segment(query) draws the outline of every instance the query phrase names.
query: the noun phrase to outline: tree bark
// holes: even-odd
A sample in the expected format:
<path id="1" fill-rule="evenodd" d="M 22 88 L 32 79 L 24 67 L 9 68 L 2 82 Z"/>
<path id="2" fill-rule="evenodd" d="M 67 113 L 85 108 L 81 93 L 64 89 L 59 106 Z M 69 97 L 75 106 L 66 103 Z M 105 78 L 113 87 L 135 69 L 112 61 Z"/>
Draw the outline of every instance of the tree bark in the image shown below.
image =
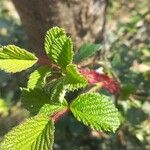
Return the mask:
<path id="1" fill-rule="evenodd" d="M 20 16 L 23 25 L 34 49 L 40 53 L 43 48 L 44 36 L 47 30 L 52 27 L 55 26 L 63 27 L 73 39 L 75 44 L 75 47 L 78 48 L 83 43 L 98 41 L 104 29 L 106 8 L 107 6 L 107 0 L 12 0 Z"/>

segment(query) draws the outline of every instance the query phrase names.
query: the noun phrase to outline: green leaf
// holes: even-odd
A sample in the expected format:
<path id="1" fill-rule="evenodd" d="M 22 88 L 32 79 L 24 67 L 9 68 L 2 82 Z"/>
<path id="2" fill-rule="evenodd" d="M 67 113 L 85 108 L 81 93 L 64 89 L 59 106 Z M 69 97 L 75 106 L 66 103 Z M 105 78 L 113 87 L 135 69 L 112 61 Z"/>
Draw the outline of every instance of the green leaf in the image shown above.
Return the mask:
<path id="1" fill-rule="evenodd" d="M 98 51 L 100 51 L 102 49 L 102 45 L 100 44 L 83 44 L 80 48 L 78 52 L 75 54 L 74 59 L 76 63 L 78 63 L 82 61 L 84 59 L 89 57 Z"/>
<path id="2" fill-rule="evenodd" d="M 67 90 L 74 91 L 72 90 L 77 90 L 77 89 L 85 87 L 87 85 L 87 81 L 84 77 L 84 76 L 81 75 L 78 71 L 77 67 L 75 65 L 71 64 L 72 65 L 68 65 L 66 69 L 66 76 L 64 78 L 64 84 Z"/>
<path id="3" fill-rule="evenodd" d="M 45 46 L 45 50 L 50 59 L 52 58 L 52 52 L 53 54 L 52 49 L 52 45 L 55 40 L 60 37 L 67 34 L 65 33 L 64 29 L 58 27 L 54 27 L 52 28 L 51 29 L 47 31 L 45 38 L 45 44 L 44 42 Z"/>
<path id="4" fill-rule="evenodd" d="M 50 102 L 50 96 L 42 89 L 27 89 L 23 88 L 22 91 L 21 100 L 23 105 L 30 113 L 34 115 L 38 113 L 41 107 L 45 104 L 51 103 Z"/>
<path id="5" fill-rule="evenodd" d="M 73 55 L 73 46 L 71 38 L 64 36 L 62 36 L 58 38 L 53 42 L 52 49 L 52 55 L 53 61 L 57 64 L 63 69 L 65 69 L 67 65 L 72 63 Z"/>
<path id="6" fill-rule="evenodd" d="M 54 103 L 62 102 L 64 99 L 65 93 L 66 95 L 66 90 L 64 84 L 63 78 L 62 78 L 55 80 L 46 85 L 45 89 L 48 94 L 49 92 L 50 97 L 50 101 Z"/>
<path id="7" fill-rule="evenodd" d="M 28 84 L 28 88 L 32 89 L 37 88 L 42 88 L 46 82 L 46 77 L 51 75 L 50 67 L 48 66 L 43 66 L 39 68 L 32 73 L 29 78 Z"/>
<path id="8" fill-rule="evenodd" d="M 71 38 L 67 37 L 65 32 L 62 28 L 56 27 L 55 27 L 51 29 L 47 32 L 45 39 L 45 48 L 46 52 L 50 59 L 51 59 L 63 69 L 65 69 L 67 65 L 71 63 L 73 58 L 73 46 Z"/>
<path id="9" fill-rule="evenodd" d="M 8 45 L 10 46 L 5 46 L 1 48 L 0 49 L 0 69 L 4 70 L 4 71 L 12 73 L 19 72 L 23 70 L 27 70 L 25 69 L 29 68 L 34 65 L 37 61 L 36 55 L 35 57 L 32 53 L 31 53 L 25 50 L 13 45 Z"/>
<path id="10" fill-rule="evenodd" d="M 68 106 L 68 104 L 66 100 L 65 101 L 64 99 L 62 103 L 57 103 L 53 105 L 51 104 L 45 104 L 41 109 L 39 112 L 39 114 L 41 114 L 49 116 L 56 112 L 60 111 L 67 108 Z"/>
<path id="11" fill-rule="evenodd" d="M 4 141 L 1 143 L 0 148 L 2 150 L 52 150 L 52 146 L 54 141 L 54 125 L 52 121 L 47 117 L 43 116 L 35 116 L 35 117 L 28 119 L 25 122 L 14 128 L 4 137 Z"/>
<path id="12" fill-rule="evenodd" d="M 86 93 L 88 94 L 83 94 L 78 97 L 71 103 L 70 108 L 72 112 L 77 119 L 77 120 L 81 121 L 86 125 L 88 125 L 94 129 L 99 130 L 112 131 L 114 132 L 118 127 L 120 123 L 118 116 L 119 118 L 118 112 L 111 100 L 106 96 L 105 95 L 101 95 L 97 93 Z"/>

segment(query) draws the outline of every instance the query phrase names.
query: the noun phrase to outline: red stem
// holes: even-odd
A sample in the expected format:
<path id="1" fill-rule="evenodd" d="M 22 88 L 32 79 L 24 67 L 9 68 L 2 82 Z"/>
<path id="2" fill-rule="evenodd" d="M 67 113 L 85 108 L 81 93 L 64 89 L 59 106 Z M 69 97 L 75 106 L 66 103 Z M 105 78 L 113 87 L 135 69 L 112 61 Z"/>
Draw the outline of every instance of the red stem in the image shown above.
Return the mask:
<path id="1" fill-rule="evenodd" d="M 51 117 L 52 121 L 55 122 L 56 122 L 66 115 L 68 114 L 69 110 L 69 108 L 66 108 L 62 110 L 54 113 Z"/>
<path id="2" fill-rule="evenodd" d="M 85 77 L 90 85 L 92 85 L 98 83 L 102 84 L 102 87 L 109 91 L 111 93 L 117 96 L 118 94 L 119 96 L 120 92 L 121 89 L 119 84 L 115 79 L 111 78 L 108 76 L 104 74 L 97 73 L 95 70 L 91 70 L 82 68 L 79 68 L 79 72 Z M 53 67 L 58 68 L 58 66 L 54 64 L 52 64 L 50 60 L 46 57 L 40 56 L 38 59 L 38 64 L 43 65 L 51 65 Z"/>
<path id="3" fill-rule="evenodd" d="M 91 70 L 87 69 L 79 68 L 79 72 L 84 76 L 90 85 L 99 84 L 100 84 L 103 86 L 101 87 L 107 90 L 111 93 L 115 95 L 119 95 L 120 93 L 121 88 L 120 87 L 119 83 L 114 79 L 104 74 L 97 73 L 95 70 Z"/>
<path id="4" fill-rule="evenodd" d="M 50 66 L 55 68 L 59 68 L 59 66 L 55 64 L 51 63 L 53 62 L 45 56 L 39 56 L 38 58 L 38 62 L 36 62 L 40 65 L 50 65 Z"/>
<path id="5" fill-rule="evenodd" d="M 38 64 L 41 65 L 50 65 L 51 63 L 51 61 L 45 56 L 39 56 L 38 59 Z"/>

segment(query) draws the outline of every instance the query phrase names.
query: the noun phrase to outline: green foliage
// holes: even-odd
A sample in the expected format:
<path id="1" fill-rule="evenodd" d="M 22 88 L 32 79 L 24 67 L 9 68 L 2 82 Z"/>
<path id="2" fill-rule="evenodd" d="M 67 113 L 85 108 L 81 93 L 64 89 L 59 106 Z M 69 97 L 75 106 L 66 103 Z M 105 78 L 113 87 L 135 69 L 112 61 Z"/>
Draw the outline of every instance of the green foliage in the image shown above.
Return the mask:
<path id="1" fill-rule="evenodd" d="M 13 45 L 8 45 L 10 46 L 5 46 L 1 48 L 0 49 L 0 67 L 1 69 L 6 71 L 7 72 L 13 72 L 11 73 L 19 72 L 26 69 L 31 67 L 32 66 L 37 62 L 37 58 L 31 53 L 25 50 Z"/>
<path id="2" fill-rule="evenodd" d="M 53 104 L 46 104 L 40 109 L 39 114 L 41 114 L 45 115 L 50 116 L 54 113 L 65 109 L 68 107 L 68 104 L 66 100 L 62 100 L 64 101 L 62 103 L 58 103 L 51 105 Z"/>
<path id="3" fill-rule="evenodd" d="M 65 69 L 68 64 L 72 63 L 73 55 L 73 47 L 71 38 L 67 37 L 64 30 L 60 28 L 56 27 L 55 27 L 51 29 L 47 32 L 45 40 L 45 49 L 46 51 L 48 56 L 57 64 L 63 69 Z"/>
<path id="4" fill-rule="evenodd" d="M 52 57 L 55 63 L 59 65 L 62 69 L 65 69 L 67 65 L 72 63 L 73 55 L 73 47 L 71 38 L 64 36 L 62 36 L 60 37 L 55 40 L 54 41 L 52 47 Z"/>
<path id="5" fill-rule="evenodd" d="M 46 92 L 50 94 L 51 96 L 50 95 L 50 100 L 52 103 L 56 103 L 61 102 L 64 100 L 64 97 L 66 93 L 66 90 L 64 86 L 64 82 L 62 78 L 59 79 L 51 82 L 45 87 Z"/>
<path id="6" fill-rule="evenodd" d="M 62 102 L 67 91 L 73 91 L 78 89 L 83 88 L 86 86 L 87 86 L 87 82 L 85 78 L 79 73 L 76 66 L 72 64 L 67 66 L 66 71 L 63 77 L 58 79 L 51 82 L 47 85 L 46 84 L 46 88 L 45 88 L 47 92 L 51 95 L 50 100 L 55 103 L 59 102 L 58 101 Z"/>
<path id="7" fill-rule="evenodd" d="M 89 57 L 98 51 L 100 51 L 102 49 L 102 45 L 100 44 L 83 44 L 80 48 L 78 52 L 75 54 L 74 59 L 76 63 L 80 63 L 83 59 L 85 59 Z"/>
<path id="8" fill-rule="evenodd" d="M 87 85 L 87 81 L 86 80 L 78 71 L 77 67 L 74 65 L 68 65 L 66 69 L 66 76 L 64 78 L 64 84 L 68 90 L 73 91 L 73 90 L 77 90 L 77 89 L 85 87 Z"/>
<path id="9" fill-rule="evenodd" d="M 23 106 L 28 110 L 29 110 L 30 113 L 35 115 L 36 114 L 38 113 L 40 109 L 44 104 L 48 104 L 50 101 L 50 95 L 49 97 L 48 93 L 45 92 L 44 89 L 36 89 L 38 88 L 32 89 L 28 89 L 24 88 L 23 87 L 22 92 L 21 98 Z"/>
<path id="10" fill-rule="evenodd" d="M 64 30 L 64 29 L 58 27 L 55 27 L 51 28 L 51 29 L 47 31 L 45 38 L 45 44 L 44 42 L 45 46 L 45 50 L 47 54 L 50 59 L 53 59 L 52 55 L 53 51 L 52 53 L 52 47 L 54 40 L 62 36 L 66 35 L 65 31 Z"/>
<path id="11" fill-rule="evenodd" d="M 73 45 L 70 37 L 67 36 L 62 28 L 54 27 L 47 32 L 45 39 L 45 49 L 48 57 L 52 59 L 55 64 L 60 67 L 54 67 L 44 66 L 40 67 L 31 74 L 28 81 L 27 88 L 22 88 L 22 92 L 21 99 L 22 104 L 30 113 L 30 115 L 38 115 L 29 119 L 25 122 L 15 128 L 5 136 L 4 140 L 1 145 L 0 149 L 21 150 L 19 149 L 26 150 L 26 149 L 33 150 L 47 150 L 52 149 L 53 140 L 54 132 L 54 128 L 53 121 L 56 122 L 60 118 L 67 112 L 71 110 L 74 115 L 77 119 L 85 124 L 90 126 L 94 129 L 101 131 L 114 131 L 119 127 L 118 111 L 112 103 L 107 96 L 96 94 L 89 93 L 80 95 L 70 104 L 68 101 L 66 93 L 72 91 L 84 88 L 88 85 L 88 83 L 84 76 L 80 73 L 76 65 L 72 64 L 73 54 Z M 0 68 L 8 72 L 18 72 L 26 69 L 30 67 L 37 62 L 37 58 L 32 54 L 21 48 L 11 45 L 3 47 L 0 53 Z M 83 51 L 78 53 L 78 60 L 89 56 L 95 52 L 100 49 L 100 44 L 95 45 L 90 44 L 82 47 Z"/>
<path id="12" fill-rule="evenodd" d="M 77 121 L 74 117 L 67 116 L 60 120 L 56 124 L 57 128 L 55 136 L 55 150 L 73 150 L 77 149 L 90 150 L 116 150 L 127 149 L 131 150 L 135 149 L 142 150 L 150 150 L 150 120 L 144 117 L 144 113 L 150 114 L 150 75 L 149 70 L 143 71 L 150 66 L 150 49 L 149 26 L 150 15 L 149 10 L 149 0 L 137 0 L 139 1 L 131 0 L 117 0 L 115 1 L 109 1 L 108 10 L 106 14 L 105 13 L 107 20 L 104 33 L 97 36 L 105 37 L 102 40 L 104 51 L 107 53 L 101 53 L 100 60 L 92 61 L 94 59 L 85 59 L 80 66 L 86 65 L 87 69 L 89 66 L 93 69 L 98 69 L 99 65 L 100 62 L 104 68 L 103 70 L 116 77 L 120 80 L 121 86 L 121 96 L 116 99 L 113 95 L 109 94 L 110 99 L 113 99 L 117 106 L 121 115 L 122 120 L 121 126 L 115 134 L 99 133 L 92 131 L 81 123 Z M 14 104 L 20 95 L 16 90 L 20 84 L 24 83 L 25 78 L 22 78 L 22 72 L 19 80 L 17 73 L 17 80 L 15 75 L 10 74 L 0 71 L 0 93 L 10 107 L 9 115 L 5 118 L 0 116 L 0 141 L 3 135 L 13 126 L 17 124 L 24 116 L 24 109 L 20 109 L 17 104 L 12 106 L 9 103 Z M 10 0 L 0 0 L 0 45 L 6 45 L 11 43 L 25 48 L 30 49 L 29 41 L 27 42 L 18 17 L 16 18 L 15 12 L 11 6 Z M 69 96 L 66 96 L 67 101 L 73 100 L 73 97 L 81 91 L 69 92 Z M 87 29 L 85 34 L 88 35 L 92 33 Z M 92 87 L 86 86 L 88 87 L 82 90 L 84 92 Z M 98 92 L 108 94 L 106 91 L 101 90 Z M 52 74 L 51 78 L 58 76 Z M 90 55 L 93 57 L 97 58 L 95 55 Z M 83 43 L 81 40 L 78 44 Z M 135 61 L 137 65 L 134 67 Z M 136 72 L 132 70 L 136 68 Z M 84 21 L 82 26 L 85 26 Z M 53 66 L 51 70 L 53 73 Z M 106 61 L 107 57 L 109 61 Z"/>
<path id="13" fill-rule="evenodd" d="M 54 127 L 53 123 L 47 116 L 39 115 L 40 116 L 36 116 L 27 120 L 23 123 L 21 124 L 17 127 L 12 129 L 12 131 L 8 133 L 5 137 L 5 140 L 1 143 L 0 148 L 2 150 L 52 150 L 52 146 L 54 141 Z"/>
<path id="14" fill-rule="evenodd" d="M 28 85 L 27 87 L 31 89 L 38 88 L 42 88 L 46 82 L 46 77 L 51 75 L 51 71 L 49 66 L 43 66 L 39 68 L 32 73 L 29 78 Z"/>
<path id="15" fill-rule="evenodd" d="M 89 125 L 94 129 L 99 130 L 111 131 L 115 132 L 119 125 L 118 112 L 114 105 L 108 97 L 104 95 L 102 95 L 95 93 L 86 93 L 88 94 L 83 94 L 79 96 L 76 100 L 74 100 L 70 106 L 70 108 L 75 117 L 80 121 L 82 121 L 84 124 Z"/>

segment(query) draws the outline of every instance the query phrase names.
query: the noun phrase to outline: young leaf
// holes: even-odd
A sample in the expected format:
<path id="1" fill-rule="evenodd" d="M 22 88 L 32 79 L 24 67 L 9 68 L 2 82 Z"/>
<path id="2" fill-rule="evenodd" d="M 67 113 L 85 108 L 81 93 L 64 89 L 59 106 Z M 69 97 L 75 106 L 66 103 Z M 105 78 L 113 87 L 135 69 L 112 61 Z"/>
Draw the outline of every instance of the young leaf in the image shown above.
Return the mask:
<path id="1" fill-rule="evenodd" d="M 1 48 L 0 49 L 0 69 L 4 70 L 4 71 L 12 73 L 19 72 L 28 68 L 29 68 L 34 65 L 37 61 L 36 55 L 35 57 L 32 53 L 31 53 L 25 50 L 13 45 L 8 45 L 10 46 L 5 46 Z"/>
<path id="2" fill-rule="evenodd" d="M 52 51 L 51 49 L 53 61 L 57 64 L 63 69 L 65 69 L 68 64 L 72 63 L 73 55 L 73 46 L 71 38 L 64 36 L 62 36 L 60 37 L 55 40 L 54 41 L 52 47 Z"/>
<path id="3" fill-rule="evenodd" d="M 50 116 L 54 113 L 62 110 L 66 108 L 67 108 L 68 104 L 66 100 L 65 101 L 64 99 L 62 103 L 57 103 L 53 105 L 51 104 L 46 104 L 40 109 L 39 114 L 41 114 L 45 115 Z"/>
<path id="4" fill-rule="evenodd" d="M 31 89 L 38 88 L 42 88 L 43 86 L 46 82 L 45 79 L 46 81 L 46 77 L 51 75 L 50 67 L 48 66 L 43 66 L 39 68 L 32 73 L 29 78 L 28 85 L 27 87 Z"/>
<path id="5" fill-rule="evenodd" d="M 22 91 L 21 100 L 23 105 L 26 109 L 30 111 L 30 113 L 34 115 L 38 113 L 41 107 L 45 104 L 51 103 L 50 102 L 50 96 L 42 89 L 27 89 L 23 88 Z"/>
<path id="6" fill-rule="evenodd" d="M 83 68 L 79 69 L 79 71 L 86 79 L 90 85 L 98 84 L 102 86 L 101 87 L 107 90 L 111 93 L 117 95 L 115 96 L 119 95 L 121 89 L 119 83 L 114 79 L 104 74 L 99 73 L 93 70 L 85 69 L 81 69 Z"/>
<path id="7" fill-rule="evenodd" d="M 98 51 L 101 50 L 102 46 L 101 44 L 83 44 L 80 48 L 79 50 L 75 55 L 74 59 L 76 63 L 78 63 L 82 61 L 84 59 L 89 57 Z"/>
<path id="8" fill-rule="evenodd" d="M 51 28 L 51 29 L 47 31 L 45 38 L 45 44 L 44 42 L 45 48 L 45 50 L 50 59 L 52 58 L 52 45 L 54 41 L 55 40 L 61 36 L 66 35 L 66 34 L 64 30 L 64 29 L 58 27 L 55 27 Z"/>
<path id="9" fill-rule="evenodd" d="M 62 103 L 64 99 L 65 93 L 66 95 L 66 90 L 64 84 L 63 78 L 59 78 L 61 79 L 58 79 L 54 81 L 53 81 L 46 85 L 45 89 L 48 94 L 49 92 L 50 97 L 50 101 L 54 103 L 62 102 L 60 103 Z"/>
<path id="10" fill-rule="evenodd" d="M 78 97 L 74 100 L 70 106 L 70 108 L 72 112 L 77 119 L 77 120 L 82 121 L 85 125 L 89 125 L 90 126 L 94 129 L 98 130 L 113 131 L 113 132 L 118 128 L 119 124 L 118 112 L 114 105 L 108 97 L 104 95 L 101 95 L 97 93 L 86 93 L 88 94 L 83 94 Z"/>
<path id="11" fill-rule="evenodd" d="M 77 68 L 76 66 L 71 64 L 72 65 L 68 65 L 66 69 L 66 76 L 64 78 L 64 84 L 66 87 L 66 89 L 71 91 L 81 88 L 85 87 L 87 84 L 87 82 L 85 78 L 79 73 Z"/>
<path id="12" fill-rule="evenodd" d="M 4 137 L 4 141 L 0 144 L 0 149 L 3 150 L 52 150 L 52 146 L 54 141 L 54 125 L 52 121 L 47 117 L 41 115 L 31 118 L 26 120 L 26 121 L 15 128 L 14 128 Z"/>

